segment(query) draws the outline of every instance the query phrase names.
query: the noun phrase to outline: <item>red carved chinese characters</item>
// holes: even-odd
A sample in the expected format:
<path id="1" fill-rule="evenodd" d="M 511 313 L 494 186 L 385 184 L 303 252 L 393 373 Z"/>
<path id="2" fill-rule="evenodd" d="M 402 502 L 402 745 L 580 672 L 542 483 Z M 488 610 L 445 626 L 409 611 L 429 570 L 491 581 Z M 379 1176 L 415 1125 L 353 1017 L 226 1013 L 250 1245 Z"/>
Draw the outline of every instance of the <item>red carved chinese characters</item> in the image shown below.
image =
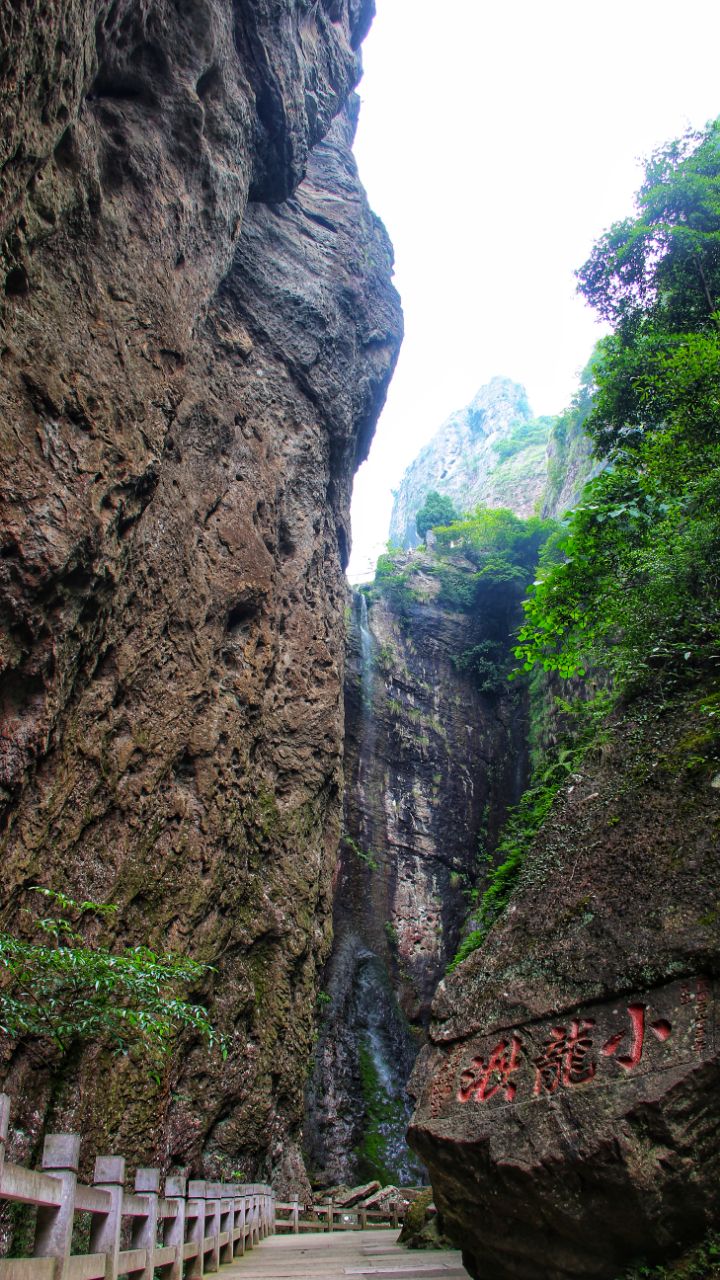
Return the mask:
<path id="1" fill-rule="evenodd" d="M 554 1093 L 561 1086 L 572 1086 L 587 1082 L 594 1077 L 597 1069 L 594 1061 L 590 1060 L 592 1041 L 590 1033 L 595 1024 L 593 1020 L 572 1020 L 570 1032 L 563 1026 L 554 1027 L 549 1040 L 545 1045 L 542 1052 L 534 1061 L 536 1071 L 533 1092 L 536 1096 L 543 1092 Z"/>
<path id="2" fill-rule="evenodd" d="M 447 1105 L 475 1103 L 493 1109 L 510 1104 L 533 1103 L 594 1083 L 608 1085 L 690 1061 L 713 1043 L 715 987 L 707 978 L 699 977 L 677 981 L 619 1006 L 615 1001 L 595 1004 L 562 1023 L 536 1022 L 502 1033 L 503 1039 L 482 1043 L 474 1050 L 457 1045 L 447 1060 L 433 1105 L 438 1113 Z M 468 1056 L 465 1069 L 460 1070 L 465 1052 Z"/>
<path id="3" fill-rule="evenodd" d="M 631 1032 L 632 1040 L 629 1053 L 616 1057 L 617 1064 L 626 1071 L 631 1071 L 639 1065 L 642 1057 L 644 1043 L 646 1019 L 646 1005 L 632 1004 L 627 1007 L 631 1022 Z M 625 1037 L 626 1032 L 619 1032 L 610 1037 L 600 1050 L 604 1056 L 614 1056 Z M 667 1040 L 672 1030 L 671 1024 L 665 1020 L 658 1020 L 650 1025 L 650 1029 L 660 1042 Z"/>
<path id="4" fill-rule="evenodd" d="M 521 1043 L 517 1035 L 513 1035 L 508 1046 L 508 1040 L 502 1039 L 490 1054 L 486 1065 L 482 1057 L 475 1057 L 471 1063 L 471 1067 L 462 1072 L 457 1097 L 458 1102 L 465 1103 L 472 1098 L 478 1102 L 486 1102 L 500 1090 L 504 1091 L 506 1100 L 510 1102 L 514 1100 L 517 1090 L 516 1085 L 509 1077 L 518 1070 L 521 1062 Z"/>

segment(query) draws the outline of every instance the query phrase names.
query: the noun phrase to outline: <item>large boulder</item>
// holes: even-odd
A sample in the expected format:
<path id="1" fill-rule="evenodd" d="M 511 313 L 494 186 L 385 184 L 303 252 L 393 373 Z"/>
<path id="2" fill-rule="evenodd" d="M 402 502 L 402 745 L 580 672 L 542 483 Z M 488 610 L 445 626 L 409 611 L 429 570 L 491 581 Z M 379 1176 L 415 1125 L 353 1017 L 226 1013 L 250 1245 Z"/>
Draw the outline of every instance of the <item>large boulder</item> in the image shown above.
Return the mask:
<path id="1" fill-rule="evenodd" d="M 430 1040 L 411 1083 L 418 1100 L 409 1139 L 428 1167 L 444 1224 L 473 1276 L 496 1280 L 612 1279 L 633 1258 L 666 1259 L 718 1220 L 717 1180 L 720 1173 L 720 1073 L 714 1027 L 719 943 L 718 875 L 720 871 L 717 698 L 694 690 L 670 708 L 647 701 L 624 710 L 604 751 L 571 778 L 528 862 L 510 906 L 483 946 L 440 985 Z"/>

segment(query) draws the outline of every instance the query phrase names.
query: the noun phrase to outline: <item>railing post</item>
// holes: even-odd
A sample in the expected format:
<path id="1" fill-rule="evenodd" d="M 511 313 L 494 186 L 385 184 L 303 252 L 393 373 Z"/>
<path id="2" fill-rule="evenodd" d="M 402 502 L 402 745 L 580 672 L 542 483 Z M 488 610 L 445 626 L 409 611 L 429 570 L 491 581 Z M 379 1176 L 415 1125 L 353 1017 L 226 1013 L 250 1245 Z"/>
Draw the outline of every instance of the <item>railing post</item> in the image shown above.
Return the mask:
<path id="1" fill-rule="evenodd" d="M 197 1242 L 198 1251 L 194 1259 L 190 1263 L 187 1280 L 202 1280 L 204 1273 L 205 1206 L 206 1184 L 203 1180 L 189 1181 L 188 1188 L 188 1198 L 197 1201 L 197 1214 L 193 1221 L 190 1237 L 193 1242 Z"/>
<path id="2" fill-rule="evenodd" d="M 72 1237 L 80 1142 L 79 1135 L 48 1135 L 45 1140 L 41 1167 L 62 1183 L 62 1198 L 59 1206 L 42 1206 L 38 1207 L 34 1257 L 49 1257 L 57 1259 L 55 1270 L 55 1280 L 63 1280 L 67 1272 Z"/>
<path id="3" fill-rule="evenodd" d="M 259 1241 L 258 1222 L 258 1209 L 256 1189 L 255 1185 L 251 1186 L 250 1207 L 250 1247 L 254 1248 Z"/>
<path id="4" fill-rule="evenodd" d="M 205 1266 L 206 1272 L 215 1272 L 219 1270 L 220 1260 L 220 1244 L 219 1240 L 220 1226 L 220 1198 L 222 1191 L 221 1185 L 217 1183 L 206 1183 L 206 1237 L 212 1241 L 212 1247 L 208 1252 L 208 1256 Z"/>
<path id="5" fill-rule="evenodd" d="M 10 1103 L 10 1097 L 3 1093 L 0 1096 L 0 1179 L 1 1181 L 5 1159 L 6 1147 L 9 1125 Z"/>
<path id="6" fill-rule="evenodd" d="M 334 1201 L 332 1197 L 327 1197 L 326 1203 L 327 1205 L 327 1209 L 328 1225 L 327 1230 L 332 1232 L 334 1228 Z"/>
<path id="7" fill-rule="evenodd" d="M 391 1207 L 391 1213 L 392 1215 L 391 1220 L 393 1229 L 397 1230 L 399 1223 L 399 1207 L 397 1201 L 393 1201 Z"/>
<path id="8" fill-rule="evenodd" d="M 246 1210 L 246 1199 L 245 1195 L 239 1195 L 235 1197 L 233 1208 L 233 1217 L 234 1229 L 239 1231 L 238 1239 L 234 1241 L 233 1256 L 243 1256 L 245 1252 Z"/>
<path id="9" fill-rule="evenodd" d="M 175 1260 L 163 1273 L 167 1280 L 183 1280 L 184 1262 L 183 1250 L 185 1241 L 186 1213 L 186 1179 L 178 1176 L 171 1176 L 166 1179 L 165 1196 L 166 1200 L 174 1202 L 176 1209 L 176 1214 L 171 1218 L 164 1220 L 162 1229 L 164 1245 L 177 1247 L 177 1256 Z"/>
<path id="10" fill-rule="evenodd" d="M 295 1195 L 292 1199 L 292 1231 L 295 1235 L 299 1233 L 299 1197 Z"/>
<path id="11" fill-rule="evenodd" d="M 232 1263 L 233 1255 L 233 1243 L 232 1234 L 234 1227 L 234 1192 L 231 1186 L 223 1184 L 220 1189 L 222 1193 L 222 1199 L 220 1207 L 220 1233 L 228 1233 L 228 1241 L 220 1246 L 220 1264 Z"/>
<path id="12" fill-rule="evenodd" d="M 158 1203 L 160 1180 L 160 1170 L 151 1168 L 141 1168 L 136 1171 L 135 1186 L 135 1194 L 144 1196 L 148 1203 L 148 1212 L 146 1216 L 134 1218 L 131 1233 L 131 1249 L 145 1249 L 146 1253 L 145 1268 L 140 1272 L 135 1272 L 134 1276 L 140 1280 L 154 1280 L 154 1266 L 157 1243 Z"/>
<path id="13" fill-rule="evenodd" d="M 365 1230 L 367 1227 L 367 1209 L 363 1207 L 364 1208 L 359 1209 L 358 1217 L 359 1217 L 360 1230 Z"/>
<path id="14" fill-rule="evenodd" d="M 97 1189 L 107 1192 L 110 1198 L 110 1206 L 107 1214 L 91 1214 L 89 1245 L 89 1253 L 105 1253 L 106 1257 L 105 1280 L 117 1280 L 122 1218 L 122 1202 L 125 1173 L 125 1160 L 121 1157 L 97 1157 L 95 1164 L 93 1184 Z"/>

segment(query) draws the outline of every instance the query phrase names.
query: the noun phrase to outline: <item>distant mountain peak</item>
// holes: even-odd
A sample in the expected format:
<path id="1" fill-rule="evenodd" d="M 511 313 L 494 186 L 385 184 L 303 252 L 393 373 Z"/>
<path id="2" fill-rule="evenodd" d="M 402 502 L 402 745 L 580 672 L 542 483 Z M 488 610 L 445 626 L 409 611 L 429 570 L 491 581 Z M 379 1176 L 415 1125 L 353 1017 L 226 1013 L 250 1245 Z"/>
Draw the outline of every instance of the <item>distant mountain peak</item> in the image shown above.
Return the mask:
<path id="1" fill-rule="evenodd" d="M 451 414 L 406 470 L 396 493 L 390 525 L 390 542 L 409 549 L 419 543 L 414 519 L 432 489 L 452 499 L 458 511 L 469 511 L 481 502 L 494 507 L 507 506 L 521 516 L 531 515 L 542 494 L 547 474 L 546 441 L 549 430 L 549 419 L 533 419 L 525 388 L 509 378 L 497 375 L 481 387 L 467 406 Z"/>

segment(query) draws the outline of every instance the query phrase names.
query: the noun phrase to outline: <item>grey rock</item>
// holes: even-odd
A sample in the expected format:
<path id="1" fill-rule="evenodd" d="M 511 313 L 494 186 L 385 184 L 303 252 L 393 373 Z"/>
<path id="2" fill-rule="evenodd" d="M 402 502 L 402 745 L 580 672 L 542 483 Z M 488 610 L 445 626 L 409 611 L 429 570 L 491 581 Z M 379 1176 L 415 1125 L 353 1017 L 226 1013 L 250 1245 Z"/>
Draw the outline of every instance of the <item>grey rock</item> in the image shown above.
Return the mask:
<path id="1" fill-rule="evenodd" d="M 393 546 L 409 549 L 420 544 L 414 518 L 432 489 L 453 499 L 458 512 L 468 512 L 481 502 L 493 507 L 507 506 L 520 516 L 531 515 L 545 485 L 547 466 L 544 445 L 536 445 L 519 453 L 502 465 L 493 446 L 502 441 L 517 424 L 531 421 L 532 415 L 524 388 L 507 378 L 497 377 L 480 389 L 469 405 L 451 415 L 404 473 L 395 497 L 388 536 Z"/>

